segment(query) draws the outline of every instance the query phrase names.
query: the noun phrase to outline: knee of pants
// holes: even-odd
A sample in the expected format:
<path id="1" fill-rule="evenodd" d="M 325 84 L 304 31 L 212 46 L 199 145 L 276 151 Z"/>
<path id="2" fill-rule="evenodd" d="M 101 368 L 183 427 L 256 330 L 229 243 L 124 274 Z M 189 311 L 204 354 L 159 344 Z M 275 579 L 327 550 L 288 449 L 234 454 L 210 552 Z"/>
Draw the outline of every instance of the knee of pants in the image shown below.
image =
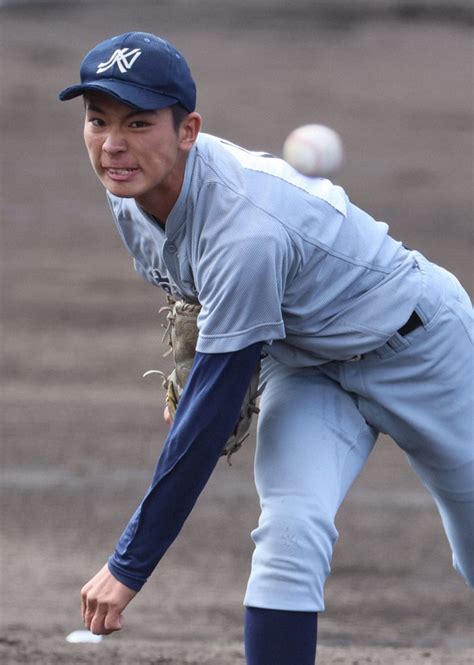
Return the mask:
<path id="1" fill-rule="evenodd" d="M 472 501 L 468 502 L 457 502 L 449 501 L 436 497 L 436 501 L 453 554 L 452 559 L 454 568 L 465 581 L 467 585 L 474 588 L 474 504 Z"/>
<path id="2" fill-rule="evenodd" d="M 452 558 L 453 566 L 456 571 L 465 581 L 467 585 L 474 588 L 474 504 L 470 502 L 450 501 L 437 495 L 435 499 L 452 552 Z"/>
<path id="3" fill-rule="evenodd" d="M 469 587 L 474 588 L 474 565 L 472 559 L 472 557 L 468 565 L 462 565 L 458 560 L 457 556 L 453 553 L 453 566 L 456 571 L 464 580 Z"/>
<path id="4" fill-rule="evenodd" d="M 252 561 L 252 568 L 244 604 L 250 606 L 284 610 L 305 611 L 324 611 L 323 591 L 325 582 L 329 574 L 333 548 L 338 536 L 337 530 L 331 520 L 319 515 L 298 517 L 293 514 L 280 512 L 268 514 L 264 511 L 257 528 L 252 533 L 255 549 Z"/>
<path id="5" fill-rule="evenodd" d="M 457 465 L 454 469 L 442 470 L 425 469 L 417 461 L 410 460 L 414 469 L 418 472 L 425 485 L 431 492 L 442 520 L 443 526 L 453 554 L 453 567 L 464 579 L 469 586 L 474 587 L 474 491 L 473 487 L 474 469 L 472 463 Z"/>

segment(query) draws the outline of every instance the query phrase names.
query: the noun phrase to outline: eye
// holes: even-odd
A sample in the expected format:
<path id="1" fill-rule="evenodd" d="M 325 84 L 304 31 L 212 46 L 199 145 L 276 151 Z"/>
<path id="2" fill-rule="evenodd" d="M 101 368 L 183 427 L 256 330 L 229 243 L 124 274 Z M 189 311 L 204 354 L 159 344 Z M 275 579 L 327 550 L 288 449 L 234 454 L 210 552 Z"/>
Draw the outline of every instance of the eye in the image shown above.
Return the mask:
<path id="1" fill-rule="evenodd" d="M 92 117 L 88 119 L 88 123 L 95 127 L 101 127 L 105 125 L 105 123 L 103 119 L 95 117 Z"/>
<path id="2" fill-rule="evenodd" d="M 135 120 L 130 123 L 130 127 L 133 128 L 142 128 L 150 126 L 150 123 L 147 122 L 143 120 Z"/>

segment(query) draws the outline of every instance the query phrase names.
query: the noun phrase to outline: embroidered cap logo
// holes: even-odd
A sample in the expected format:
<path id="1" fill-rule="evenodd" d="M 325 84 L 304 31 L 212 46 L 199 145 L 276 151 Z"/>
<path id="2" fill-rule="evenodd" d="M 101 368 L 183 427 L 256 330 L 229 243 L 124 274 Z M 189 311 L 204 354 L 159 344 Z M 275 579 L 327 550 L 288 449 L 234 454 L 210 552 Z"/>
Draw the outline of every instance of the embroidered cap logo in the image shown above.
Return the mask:
<path id="1" fill-rule="evenodd" d="M 96 71 L 97 74 L 102 73 L 111 68 L 115 65 L 116 63 L 121 73 L 125 73 L 128 69 L 129 71 L 142 52 L 141 50 L 137 48 L 130 50 L 127 48 L 122 49 L 117 49 L 107 61 L 99 64 Z"/>

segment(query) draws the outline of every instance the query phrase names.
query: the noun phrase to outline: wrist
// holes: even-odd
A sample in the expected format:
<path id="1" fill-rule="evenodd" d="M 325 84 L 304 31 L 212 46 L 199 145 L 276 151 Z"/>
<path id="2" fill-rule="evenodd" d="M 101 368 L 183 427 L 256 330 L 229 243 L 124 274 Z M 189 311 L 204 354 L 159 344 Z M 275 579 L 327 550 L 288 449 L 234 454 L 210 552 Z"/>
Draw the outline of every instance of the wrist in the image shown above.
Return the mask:
<path id="1" fill-rule="evenodd" d="M 135 575 L 131 574 L 127 571 L 119 564 L 115 560 L 115 555 L 112 555 L 107 562 L 108 570 L 113 577 L 122 584 L 134 592 L 139 592 L 147 580 L 140 578 Z"/>

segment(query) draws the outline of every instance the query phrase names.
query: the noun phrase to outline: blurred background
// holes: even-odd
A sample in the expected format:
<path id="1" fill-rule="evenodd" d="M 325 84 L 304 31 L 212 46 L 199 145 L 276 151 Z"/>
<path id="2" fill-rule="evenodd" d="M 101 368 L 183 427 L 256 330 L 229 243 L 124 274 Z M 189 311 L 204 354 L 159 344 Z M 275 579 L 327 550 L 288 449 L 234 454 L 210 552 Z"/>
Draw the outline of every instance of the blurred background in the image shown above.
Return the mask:
<path id="1" fill-rule="evenodd" d="M 114 228 L 103 191 L 90 168 L 82 140 L 82 101 L 57 102 L 57 92 L 78 80 L 80 59 L 100 40 L 128 30 L 147 30 L 169 38 L 187 57 L 198 85 L 198 108 L 204 119 L 204 130 L 248 147 L 280 154 L 284 138 L 296 126 L 312 121 L 330 125 L 343 136 L 347 162 L 335 181 L 344 187 L 354 202 L 390 225 L 392 235 L 455 273 L 472 293 L 473 134 L 472 129 L 473 7 L 467 0 L 331 0 L 242 0 L 70 1 L 0 1 L 1 48 L 2 192 L 1 239 L 2 474 L 1 613 L 0 654 L 6 663 L 214 663 L 221 665 L 242 662 L 241 639 L 242 600 L 252 552 L 250 536 L 259 512 L 252 476 L 254 438 L 233 460 L 232 468 L 221 462 L 183 531 L 147 585 L 127 611 L 128 630 L 92 647 L 67 646 L 63 638 L 79 626 L 79 588 L 102 566 L 147 487 L 166 432 L 161 420 L 163 394 L 158 380 L 140 378 L 151 366 L 166 370 L 158 310 L 164 299 L 159 291 L 138 279 Z M 383 437 L 338 517 L 340 537 L 327 590 L 327 610 L 320 622 L 321 662 L 353 663 L 351 650 L 410 649 L 424 662 L 465 663 L 472 642 L 472 601 L 464 584 L 451 568 L 450 553 L 433 503 L 392 441 Z M 380 663 L 404 662 L 387 650 Z"/>

